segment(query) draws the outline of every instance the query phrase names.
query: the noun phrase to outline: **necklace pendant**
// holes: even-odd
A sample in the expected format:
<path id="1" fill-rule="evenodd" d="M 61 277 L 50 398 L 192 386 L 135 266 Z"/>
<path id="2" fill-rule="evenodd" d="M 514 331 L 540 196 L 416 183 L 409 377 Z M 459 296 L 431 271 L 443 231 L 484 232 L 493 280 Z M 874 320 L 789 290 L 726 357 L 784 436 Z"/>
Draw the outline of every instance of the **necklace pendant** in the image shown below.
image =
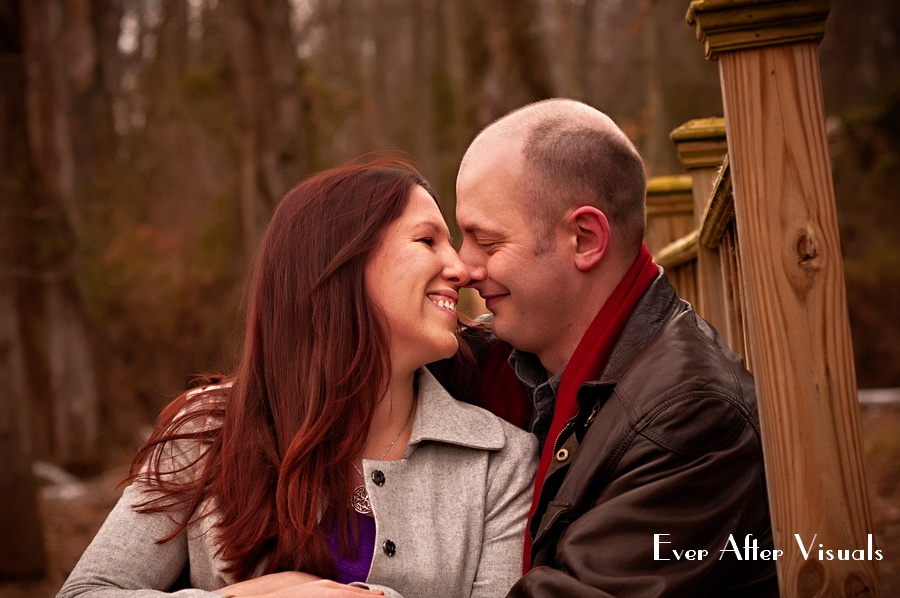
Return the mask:
<path id="1" fill-rule="evenodd" d="M 355 511 L 364 515 L 370 515 L 372 511 L 371 503 L 364 484 L 355 488 L 351 497 L 351 504 Z M 383 461 L 392 448 L 406 429 L 412 418 L 413 409 L 411 408 L 403 425 L 400 430 L 381 455 L 379 460 Z M 351 462 L 353 468 L 364 481 L 365 479 L 363 473 L 357 465 Z"/>
<path id="2" fill-rule="evenodd" d="M 360 485 L 355 488 L 352 495 L 351 500 L 352 505 L 355 511 L 364 515 L 372 514 L 371 504 L 364 485 Z"/>

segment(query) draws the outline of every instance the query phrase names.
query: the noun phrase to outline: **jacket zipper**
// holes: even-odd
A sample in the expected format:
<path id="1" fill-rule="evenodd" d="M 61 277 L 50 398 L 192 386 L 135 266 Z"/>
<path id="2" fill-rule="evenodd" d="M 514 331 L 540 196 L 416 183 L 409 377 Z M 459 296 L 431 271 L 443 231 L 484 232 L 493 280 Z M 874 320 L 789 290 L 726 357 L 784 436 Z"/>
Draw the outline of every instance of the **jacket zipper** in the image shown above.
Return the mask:
<path id="1" fill-rule="evenodd" d="M 553 448 L 554 454 L 559 449 L 558 445 L 561 437 L 569 428 L 570 426 L 574 424 L 578 414 L 577 414 L 568 420 L 558 434 L 554 443 Z M 598 412 L 600 407 L 598 402 L 594 407 L 586 422 L 588 424 L 592 423 Z"/>
<path id="2" fill-rule="evenodd" d="M 559 450 L 558 444 L 560 440 L 562 435 L 568 430 L 570 426 L 574 424 L 574 423 L 577 418 L 577 414 L 569 419 L 564 426 L 560 431 L 557 436 L 553 446 L 553 452 L 554 454 Z"/>

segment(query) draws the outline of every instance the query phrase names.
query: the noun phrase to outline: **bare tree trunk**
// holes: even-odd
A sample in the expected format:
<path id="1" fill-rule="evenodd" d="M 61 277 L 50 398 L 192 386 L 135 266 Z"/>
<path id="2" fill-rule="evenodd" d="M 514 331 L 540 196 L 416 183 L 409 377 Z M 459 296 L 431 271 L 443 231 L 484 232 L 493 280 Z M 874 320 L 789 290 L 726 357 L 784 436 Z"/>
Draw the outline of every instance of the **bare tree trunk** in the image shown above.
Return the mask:
<path id="1" fill-rule="evenodd" d="M 465 148 L 473 135 L 474 121 L 470 126 L 469 109 L 470 96 L 472 92 L 466 62 L 465 30 L 468 26 L 463 11 L 458 2 L 442 2 L 440 3 L 444 62 L 444 68 L 448 80 L 447 93 L 451 95 L 452 106 L 445 112 L 452 115 L 453 128 L 448 141 L 456 148 Z"/>
<path id="2" fill-rule="evenodd" d="M 20 213 L 24 204 L 22 193 L 27 184 L 28 161 L 20 149 L 27 144 L 27 135 L 24 125 L 25 102 L 22 51 L 19 36 L 19 8 L 17 0 L 1 0 L 0 5 L 0 30 L 8 33 L 0 38 L 0 51 L 5 56 L 0 63 L 0 178 L 4 183 L 0 214 L 0 387 L 4 395 L 0 403 L 0 536 L 6 540 L 0 543 L 0 579 L 19 580 L 42 577 L 46 568 L 46 554 L 43 541 L 43 528 L 38 506 L 35 480 L 31 470 L 31 448 L 28 420 L 28 395 L 24 371 L 24 352 L 15 294 L 15 265 L 13 257 L 21 240 Z"/>
<path id="3" fill-rule="evenodd" d="M 466 107 L 464 121 L 471 123 L 474 132 L 512 109 L 533 101 L 555 95 L 541 33 L 539 13 L 535 0 L 497 0 L 489 3 L 476 0 L 460 0 L 452 3 L 442 3 L 442 14 L 449 37 L 448 50 L 449 70 L 456 89 L 462 90 L 460 96 Z"/>
<path id="4" fill-rule="evenodd" d="M 666 79 L 661 71 L 660 49 L 658 42 L 660 35 L 657 11 L 653 11 L 653 2 L 648 0 L 644 6 L 646 11 L 642 32 L 642 49 L 644 61 L 644 71 L 646 102 L 646 113 L 648 133 L 642 151 L 647 171 L 652 174 L 664 172 L 659 166 L 665 162 L 665 153 L 672 154 L 671 146 L 667 141 L 665 91 L 663 87 Z"/>
<path id="5" fill-rule="evenodd" d="M 0 283 L 0 385 L 5 395 L 0 404 L 0 537 L 7 539 L 0 543 L 0 579 L 22 580 L 42 577 L 47 567 L 42 523 L 38 505 L 36 484 L 31 467 L 31 450 L 27 441 L 28 421 L 26 416 L 27 394 L 23 371 L 24 367 L 22 347 L 14 298 L 10 285 Z M 3 226 L 1 230 L 9 234 L 8 226 Z M 3 264 L 5 271 L 9 264 Z"/>
<path id="6" fill-rule="evenodd" d="M 435 130 L 438 125 L 435 120 L 434 102 L 435 79 L 434 72 L 437 62 L 436 56 L 439 21 L 437 15 L 437 8 L 434 2 L 424 2 L 420 0 L 409 0 L 406 8 L 412 16 L 411 33 L 413 40 L 413 59 L 415 78 L 410 82 L 412 87 L 414 112 L 411 134 L 414 154 L 428 177 L 435 183 L 434 178 L 440 172 L 436 149 L 431 143 L 436 137 Z"/>
<path id="7" fill-rule="evenodd" d="M 501 116 L 511 109 L 533 101 L 555 96 L 548 63 L 544 47 L 537 3 L 533 0 L 497 0 L 493 2 L 480 3 L 488 29 L 488 42 L 491 53 L 492 67 L 489 78 L 485 81 L 488 91 L 490 121 Z"/>
<path id="8" fill-rule="evenodd" d="M 234 74 L 242 130 L 241 203 L 245 245 L 249 252 L 255 248 L 271 209 L 281 197 L 308 169 L 302 125 L 303 109 L 297 56 L 291 28 L 291 12 L 288 0 L 224 0 L 220 3 L 221 29 L 230 65 Z"/>
<path id="9" fill-rule="evenodd" d="M 86 182 L 93 158 L 93 93 L 97 78 L 97 58 L 90 0 L 33 0 L 22 3 L 22 36 L 25 61 L 28 140 L 31 162 L 40 183 L 31 201 L 35 212 L 51 229 L 38 232 L 35 242 L 45 255 L 34 255 L 32 267 L 38 297 L 29 297 L 24 308 L 32 312 L 25 322 L 37 350 L 26 354 L 33 395 L 33 408 L 49 417 L 48 434 L 36 446 L 42 456 L 69 467 L 90 467 L 98 460 L 99 400 L 87 316 L 74 273 L 79 260 L 79 243 L 86 231 L 77 189 Z M 50 392 L 47 396 L 33 390 L 37 387 Z"/>
<path id="10" fill-rule="evenodd" d="M 595 37 L 595 21 L 597 17 L 597 0 L 584 0 L 581 10 L 581 15 L 576 34 L 576 50 L 579 57 L 579 66 L 576 77 L 578 84 L 578 98 L 587 101 L 591 74 L 596 70 L 596 65 L 594 45 L 603 42 Z"/>

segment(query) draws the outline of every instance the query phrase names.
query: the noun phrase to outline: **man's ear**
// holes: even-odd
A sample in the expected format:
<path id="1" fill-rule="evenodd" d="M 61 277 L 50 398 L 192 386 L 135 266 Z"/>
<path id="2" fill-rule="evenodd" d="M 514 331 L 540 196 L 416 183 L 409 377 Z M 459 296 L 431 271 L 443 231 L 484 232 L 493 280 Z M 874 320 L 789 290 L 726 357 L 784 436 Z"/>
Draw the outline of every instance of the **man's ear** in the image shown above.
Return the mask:
<path id="1" fill-rule="evenodd" d="M 607 252 L 611 240 L 609 223 L 604 213 L 596 207 L 590 206 L 581 206 L 569 214 L 568 219 L 572 231 L 575 235 L 575 265 L 581 271 L 588 271 L 598 264 Z"/>

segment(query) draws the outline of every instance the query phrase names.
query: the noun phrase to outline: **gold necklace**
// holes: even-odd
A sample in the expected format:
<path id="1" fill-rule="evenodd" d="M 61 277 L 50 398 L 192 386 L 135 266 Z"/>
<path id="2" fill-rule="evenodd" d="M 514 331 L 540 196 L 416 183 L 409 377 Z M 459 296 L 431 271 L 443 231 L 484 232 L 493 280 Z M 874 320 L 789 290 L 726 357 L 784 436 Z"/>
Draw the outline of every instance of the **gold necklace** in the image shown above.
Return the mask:
<path id="1" fill-rule="evenodd" d="M 355 488 L 351 497 L 351 503 L 355 511 L 364 515 L 368 515 L 372 513 L 371 503 L 364 483 Z M 413 409 L 411 408 L 404 425 L 381 455 L 379 460 L 383 461 L 388 453 L 398 440 L 409 424 L 412 414 Z M 365 478 L 361 470 L 357 467 L 355 463 L 350 463 L 364 482 Z"/>

